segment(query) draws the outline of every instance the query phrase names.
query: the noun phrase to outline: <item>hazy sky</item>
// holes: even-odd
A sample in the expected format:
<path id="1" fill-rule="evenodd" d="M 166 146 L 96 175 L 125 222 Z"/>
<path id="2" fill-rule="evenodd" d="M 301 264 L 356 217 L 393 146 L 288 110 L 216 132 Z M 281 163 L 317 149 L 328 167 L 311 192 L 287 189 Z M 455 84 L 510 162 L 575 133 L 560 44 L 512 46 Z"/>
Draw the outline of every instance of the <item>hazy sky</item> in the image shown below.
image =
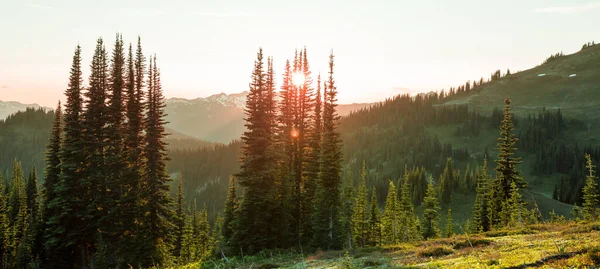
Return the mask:
<path id="1" fill-rule="evenodd" d="M 600 1 L 550 0 L 513 0 L 493 1 L 471 0 L 408 1 L 400 0 L 305 0 L 301 1 L 271 0 L 267 1 L 129 0 L 84 1 L 77 0 L 0 0 L 0 100 L 10 100 L 54 106 L 66 87 L 73 49 L 78 43 L 82 45 L 86 80 L 96 39 L 101 36 L 112 47 L 116 32 L 122 33 L 126 42 L 133 42 L 141 35 L 145 52 L 157 54 L 165 92 L 168 97 L 196 98 L 222 92 L 233 93 L 247 90 L 251 69 L 259 46 L 275 58 L 276 71 L 281 74 L 286 59 L 293 57 L 294 49 L 306 45 L 314 73 L 326 71 L 327 55 L 332 48 L 337 56 L 337 79 L 341 103 L 376 101 L 401 92 L 403 88 L 419 91 L 446 88 L 489 74 L 496 69 L 523 70 L 539 64 L 548 56 L 559 51 L 574 53 L 585 42 L 600 38 Z"/>

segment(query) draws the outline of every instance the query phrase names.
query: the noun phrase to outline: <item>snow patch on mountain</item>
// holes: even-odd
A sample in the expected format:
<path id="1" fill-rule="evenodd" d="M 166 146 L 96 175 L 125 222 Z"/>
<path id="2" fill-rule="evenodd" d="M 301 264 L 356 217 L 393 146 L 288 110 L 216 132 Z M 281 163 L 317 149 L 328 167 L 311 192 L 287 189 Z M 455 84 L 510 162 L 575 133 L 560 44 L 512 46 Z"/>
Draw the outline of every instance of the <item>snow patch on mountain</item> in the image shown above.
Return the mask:
<path id="1" fill-rule="evenodd" d="M 248 91 L 240 93 L 234 94 L 229 94 L 221 93 L 202 98 L 191 99 L 177 98 L 171 98 L 166 101 L 167 105 L 178 106 L 193 106 L 200 105 L 204 106 L 208 105 L 217 104 L 221 105 L 225 107 L 233 107 L 243 109 L 246 103 L 246 99 Z"/>

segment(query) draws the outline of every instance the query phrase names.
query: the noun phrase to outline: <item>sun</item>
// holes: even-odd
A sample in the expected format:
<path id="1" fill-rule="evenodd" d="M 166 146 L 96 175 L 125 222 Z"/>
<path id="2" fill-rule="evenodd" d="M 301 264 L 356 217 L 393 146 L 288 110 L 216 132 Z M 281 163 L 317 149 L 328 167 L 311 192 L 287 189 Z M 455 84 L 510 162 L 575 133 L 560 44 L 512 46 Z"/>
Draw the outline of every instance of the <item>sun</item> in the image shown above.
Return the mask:
<path id="1" fill-rule="evenodd" d="M 301 72 L 296 72 L 292 74 L 292 82 L 295 86 L 299 87 L 303 85 L 304 85 L 305 81 L 305 77 L 303 73 Z"/>

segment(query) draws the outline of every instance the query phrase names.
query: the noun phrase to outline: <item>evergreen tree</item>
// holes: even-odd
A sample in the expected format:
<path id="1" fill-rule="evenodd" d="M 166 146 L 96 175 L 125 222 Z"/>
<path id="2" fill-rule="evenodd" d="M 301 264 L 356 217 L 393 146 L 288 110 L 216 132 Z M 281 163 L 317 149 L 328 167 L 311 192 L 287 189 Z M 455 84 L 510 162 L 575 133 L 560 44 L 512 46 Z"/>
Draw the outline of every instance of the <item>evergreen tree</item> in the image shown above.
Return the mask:
<path id="1" fill-rule="evenodd" d="M 81 181 L 83 187 L 85 191 L 80 195 L 86 208 L 85 212 L 85 216 L 82 220 L 85 224 L 82 228 L 82 238 L 85 243 L 86 252 L 93 253 L 95 241 L 97 237 L 95 233 L 98 229 L 106 227 L 102 221 L 105 220 L 107 207 L 107 172 L 105 160 L 105 150 L 107 138 L 106 126 L 107 120 L 107 109 L 106 105 L 108 86 L 108 58 L 103 41 L 100 37 L 97 42 L 92 61 L 89 82 L 89 87 L 85 94 L 85 99 L 84 103 L 85 109 L 82 115 L 83 139 L 84 156 L 83 163 L 83 177 Z M 92 262 L 89 257 L 91 255 L 85 255 L 83 262 L 85 267 L 89 266 Z"/>
<path id="2" fill-rule="evenodd" d="M 370 216 L 369 220 L 368 241 L 368 245 L 374 246 L 382 244 L 382 231 L 381 215 L 379 207 L 375 188 L 373 188 L 371 198 L 371 203 L 369 212 Z"/>
<path id="3" fill-rule="evenodd" d="M 282 246 L 289 246 L 293 238 L 293 231 L 290 223 L 292 219 L 291 208 L 293 202 L 291 197 L 294 180 L 293 168 L 295 152 L 294 139 L 296 132 L 294 128 L 294 119 L 295 115 L 294 104 L 296 95 L 292 83 L 293 71 L 289 61 L 287 59 L 283 76 L 283 82 L 279 92 L 279 97 L 278 132 L 277 142 L 281 150 L 279 154 L 281 163 L 280 168 L 280 174 L 277 186 L 278 206 L 277 211 L 280 215 L 278 223 L 279 235 L 279 240 Z M 313 207 L 305 207 L 303 210 L 310 211 Z M 224 239 L 231 243 L 228 235 Z M 304 228 L 305 232 L 309 232 L 308 226 Z M 307 189 L 307 196 L 311 192 Z M 229 230 L 224 232 L 229 235 Z"/>
<path id="4" fill-rule="evenodd" d="M 106 185 L 104 188 L 108 198 L 105 203 L 107 210 L 106 215 L 101 221 L 100 227 L 105 236 L 98 236 L 98 239 L 102 239 L 102 249 L 97 250 L 105 252 L 99 254 L 101 258 L 108 253 L 116 251 L 115 246 L 124 242 L 116 241 L 123 235 L 124 227 L 123 221 L 125 213 L 124 213 L 119 202 L 128 190 L 125 179 L 127 160 L 124 149 L 125 137 L 125 97 L 126 79 L 125 75 L 126 67 L 124 45 L 121 35 L 117 34 L 110 64 L 107 92 L 108 103 L 105 109 L 106 118 L 105 137 L 106 135 L 105 155 Z"/>
<path id="5" fill-rule="evenodd" d="M 445 167 L 443 172 L 440 176 L 440 185 L 441 201 L 444 205 L 450 203 L 452 195 L 454 182 L 454 169 L 452 164 L 453 162 L 451 158 L 447 158 Z"/>
<path id="6" fill-rule="evenodd" d="M 339 208 L 340 200 L 341 170 L 341 164 L 342 158 L 340 134 L 337 129 L 340 117 L 336 112 L 337 102 L 337 90 L 334 79 L 334 56 L 331 52 L 329 64 L 329 77 L 325 89 L 324 98 L 323 121 L 322 160 L 321 171 L 319 175 L 319 192 L 316 198 L 317 208 L 313 220 L 315 233 L 314 240 L 314 244 L 324 249 L 339 248 L 341 244 L 339 237 L 340 228 L 339 217 L 340 212 Z"/>
<path id="7" fill-rule="evenodd" d="M 4 266 L 9 262 L 9 258 L 11 247 L 10 249 L 12 235 L 12 231 L 10 229 L 10 221 L 8 217 L 8 211 L 6 202 L 6 198 L 3 191 L 3 184 L 0 184 L 0 264 Z M 2 178 L 0 172 L 0 179 Z"/>
<path id="8" fill-rule="evenodd" d="M 437 199 L 437 195 L 433 184 L 433 180 L 434 179 L 430 178 L 424 202 L 425 206 L 423 228 L 422 234 L 424 239 L 435 238 L 439 237 L 441 233 L 438 227 L 439 210 L 440 210 Z"/>
<path id="9" fill-rule="evenodd" d="M 524 205 L 522 201 L 522 197 L 517 186 L 515 182 L 511 182 L 511 187 L 508 200 L 504 201 L 503 208 L 503 224 L 509 227 L 522 227 L 524 222 Z"/>
<path id="10" fill-rule="evenodd" d="M 489 192 L 487 159 L 484 155 L 484 160 L 483 165 L 477 176 L 476 191 L 476 198 L 473 207 L 473 226 L 474 232 L 480 233 L 481 232 L 485 232 L 490 230 L 489 207 Z"/>
<path id="11" fill-rule="evenodd" d="M 82 119 L 82 101 L 81 93 L 83 86 L 81 64 L 81 49 L 78 45 L 73 56 L 73 61 L 70 73 L 69 85 L 65 93 L 67 98 L 64 116 L 64 139 L 61 146 L 53 148 L 60 150 L 58 158 L 54 157 L 51 162 L 47 162 L 48 166 L 60 159 L 60 167 L 53 166 L 52 173 L 61 172 L 60 177 L 53 188 L 48 203 L 48 217 L 44 240 L 48 267 L 61 268 L 69 268 L 71 264 L 82 260 L 81 254 L 85 252 L 85 245 L 81 236 L 85 205 L 80 195 L 73 195 L 74 193 L 81 194 L 85 193 L 81 183 L 82 177 L 83 144 L 81 119 Z"/>
<path id="12" fill-rule="evenodd" d="M 195 245 L 196 255 L 195 253 L 196 260 L 201 260 L 207 257 L 211 252 L 212 242 L 210 232 L 210 226 L 208 220 L 208 214 L 206 210 L 206 206 L 204 206 L 203 210 L 198 216 L 198 212 L 194 212 L 194 219 L 193 230 L 194 232 L 193 237 L 195 241 Z"/>
<path id="13" fill-rule="evenodd" d="M 54 205 L 50 205 L 51 201 L 55 200 L 57 196 L 57 192 L 56 188 L 59 184 L 61 169 L 60 165 L 61 165 L 60 155 L 62 134 L 62 108 L 59 100 L 56 110 L 51 135 L 46 148 L 45 159 L 45 170 L 44 172 L 45 176 L 42 191 L 42 195 L 43 199 L 42 204 L 42 210 L 41 214 L 42 218 L 41 222 L 43 227 L 39 230 L 43 236 L 43 231 L 46 228 L 51 217 L 55 217 L 59 214 L 55 209 Z"/>
<path id="14" fill-rule="evenodd" d="M 30 224 L 37 224 L 38 219 L 39 215 L 39 206 L 40 208 L 38 197 L 38 186 L 37 175 L 35 166 L 34 166 L 28 178 L 26 188 L 26 203 L 28 215 L 30 216 Z"/>
<path id="15" fill-rule="evenodd" d="M 23 176 L 23 170 L 22 172 L 21 162 L 14 160 L 13 162 L 12 181 L 11 179 L 9 202 L 9 218 L 14 224 L 18 214 L 21 209 L 21 202 L 25 195 L 23 191 L 24 188 L 22 180 Z"/>
<path id="16" fill-rule="evenodd" d="M 514 156 L 516 150 L 515 146 L 518 140 L 513 133 L 514 128 L 512 119 L 512 115 L 510 111 L 511 103 L 510 99 L 506 97 L 505 102 L 504 115 L 502 120 L 501 131 L 497 146 L 498 154 L 496 172 L 497 176 L 492 185 L 491 208 L 491 221 L 494 226 L 500 224 L 504 209 L 501 202 L 508 200 L 511 189 L 510 185 L 513 181 L 519 189 L 526 187 L 526 183 L 520 175 L 519 171 L 515 166 L 520 163 L 520 158 Z"/>
<path id="17" fill-rule="evenodd" d="M 450 207 L 449 207 L 447 212 L 446 231 L 446 237 L 449 238 L 453 236 L 454 234 L 454 226 L 452 216 L 452 212 Z"/>
<path id="18" fill-rule="evenodd" d="M 400 226 L 400 218 L 399 220 L 400 206 L 398 200 L 398 193 L 395 184 L 391 181 L 390 181 L 386 200 L 384 213 L 383 218 L 383 236 L 385 240 L 388 244 L 395 244 L 399 242 Z"/>
<path id="19" fill-rule="evenodd" d="M 598 208 L 599 204 L 598 184 L 596 180 L 594 166 L 592 163 L 591 156 L 588 154 L 585 155 L 586 163 L 586 169 L 588 170 L 588 174 L 586 176 L 586 181 L 585 185 L 583 189 L 583 201 L 584 199 L 583 208 L 583 218 L 588 221 L 594 221 L 598 220 L 600 211 Z"/>
<path id="20" fill-rule="evenodd" d="M 262 49 L 259 49 L 255 63 L 246 104 L 246 131 L 242 136 L 243 147 L 240 171 L 236 176 L 242 189 L 243 196 L 239 206 L 239 215 L 237 215 L 236 240 L 245 253 L 252 253 L 261 249 L 277 245 L 278 232 L 275 225 L 275 216 L 270 214 L 275 208 L 275 190 L 274 185 L 277 172 L 275 164 L 274 138 L 273 133 L 275 127 L 273 101 L 273 95 L 269 93 L 272 89 L 266 86 L 267 76 L 263 68 L 263 58 Z"/>
<path id="21" fill-rule="evenodd" d="M 169 182 L 171 181 L 166 169 L 166 163 L 169 159 L 167 155 L 165 139 L 167 135 L 165 131 L 165 99 L 162 90 L 160 78 L 160 71 L 156 65 L 156 55 L 151 61 L 151 66 L 154 66 L 149 71 L 148 82 L 148 92 L 147 97 L 148 103 L 148 107 L 145 125 L 145 145 L 144 152 L 146 163 L 145 167 L 143 188 L 144 194 L 142 199 L 146 202 L 143 206 L 146 217 L 143 237 L 145 241 L 143 248 L 149 250 L 145 257 L 145 264 L 161 264 L 169 259 L 171 247 L 169 237 L 169 231 L 173 225 L 171 221 L 174 215 L 170 206 L 171 202 L 169 194 Z"/>
<path id="22" fill-rule="evenodd" d="M 175 239 L 174 254 L 175 257 L 179 257 L 181 250 L 181 246 L 183 239 L 183 234 L 185 226 L 185 214 L 183 209 L 184 207 L 184 198 L 182 186 L 183 184 L 183 180 L 180 172 L 178 182 L 177 202 L 176 211 L 176 215 L 174 220 L 175 228 L 174 235 Z"/>
<path id="23" fill-rule="evenodd" d="M 418 233 L 418 229 L 419 223 L 415 214 L 410 191 L 410 182 L 407 168 L 404 173 L 403 182 L 400 189 L 400 200 L 399 204 L 401 220 L 400 222 L 402 235 L 401 239 L 406 242 L 416 240 L 420 238 L 420 234 Z"/>
<path id="24" fill-rule="evenodd" d="M 353 232 L 354 241 L 357 245 L 364 248 L 367 242 L 368 228 L 368 203 L 367 198 L 366 175 L 366 163 L 364 160 L 361 175 L 361 180 L 356 193 L 355 200 L 354 211 L 352 216 Z"/>
<path id="25" fill-rule="evenodd" d="M 350 170 L 348 170 L 344 182 L 342 190 L 342 198 L 340 208 L 341 212 L 340 216 L 341 230 L 341 235 L 343 242 L 343 246 L 348 249 L 352 249 L 354 245 L 356 235 L 354 231 L 355 226 L 354 219 L 354 215 L 356 204 L 355 194 L 356 192 L 352 184 L 351 174 L 352 174 Z"/>
<path id="26" fill-rule="evenodd" d="M 193 230 L 192 220 L 189 216 L 185 215 L 184 217 L 185 223 L 184 229 L 182 237 L 182 245 L 179 258 L 179 262 L 182 264 L 186 264 L 190 263 L 194 260 L 194 256 L 196 252 L 195 248 Z"/>
<path id="27" fill-rule="evenodd" d="M 125 83 L 126 89 L 126 111 L 125 115 L 124 146 L 123 153 L 125 156 L 125 167 L 120 185 L 123 190 L 120 197 L 117 202 L 119 206 L 115 208 L 115 215 L 120 216 L 121 222 L 121 226 L 117 234 L 128 234 L 132 236 L 122 238 L 119 243 L 118 253 L 121 255 L 120 264 L 125 267 L 128 264 L 139 264 L 141 259 L 147 255 L 142 248 L 142 239 L 140 235 L 142 219 L 144 213 L 141 209 L 142 187 L 142 176 L 144 172 L 144 154 L 143 111 L 144 106 L 143 99 L 144 94 L 143 92 L 145 68 L 144 65 L 145 58 L 142 51 L 141 40 L 138 36 L 136 55 L 134 59 L 132 44 L 129 45 L 126 70 L 126 79 Z"/>
<path id="28" fill-rule="evenodd" d="M 232 176 L 230 176 L 228 189 L 227 194 L 227 198 L 225 206 L 223 224 L 222 230 L 222 234 L 224 241 L 224 245 L 235 249 L 233 246 L 234 241 L 233 241 L 235 229 L 235 215 L 238 208 L 238 203 L 236 193 L 235 178 Z"/>
<path id="29" fill-rule="evenodd" d="M 303 216 L 303 236 L 305 240 L 309 240 L 313 237 L 312 224 L 310 220 L 313 213 L 312 211 L 315 200 L 315 195 L 318 182 L 320 169 L 321 169 L 322 135 L 323 130 L 322 125 L 322 106 L 323 99 L 321 95 L 321 78 L 319 74 L 317 81 L 316 95 L 314 105 L 314 112 L 312 116 L 312 125 L 310 131 L 309 146 L 310 150 L 310 154 L 308 155 L 306 169 L 306 181 L 304 185 L 304 194 L 303 207 L 304 211 Z M 311 75 L 308 73 L 304 75 Z"/>

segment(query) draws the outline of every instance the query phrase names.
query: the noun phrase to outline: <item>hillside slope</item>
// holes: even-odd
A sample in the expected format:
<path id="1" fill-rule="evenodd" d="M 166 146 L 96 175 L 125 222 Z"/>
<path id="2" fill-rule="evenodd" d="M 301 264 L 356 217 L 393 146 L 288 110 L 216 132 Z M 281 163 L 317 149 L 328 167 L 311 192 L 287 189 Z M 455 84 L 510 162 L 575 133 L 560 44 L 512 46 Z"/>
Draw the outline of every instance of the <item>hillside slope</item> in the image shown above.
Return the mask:
<path id="1" fill-rule="evenodd" d="M 462 95 L 460 94 L 444 99 L 443 105 L 464 104 L 481 112 L 491 112 L 495 107 L 500 107 L 504 98 L 510 97 L 512 101 L 514 112 L 521 115 L 525 115 L 538 111 L 541 107 L 561 109 L 565 116 L 581 119 L 588 123 L 593 123 L 600 118 L 600 44 L 585 48 L 574 54 L 558 57 L 536 67 L 510 75 L 483 85 L 480 90 Z M 591 127 L 600 128 L 597 123 Z"/>

